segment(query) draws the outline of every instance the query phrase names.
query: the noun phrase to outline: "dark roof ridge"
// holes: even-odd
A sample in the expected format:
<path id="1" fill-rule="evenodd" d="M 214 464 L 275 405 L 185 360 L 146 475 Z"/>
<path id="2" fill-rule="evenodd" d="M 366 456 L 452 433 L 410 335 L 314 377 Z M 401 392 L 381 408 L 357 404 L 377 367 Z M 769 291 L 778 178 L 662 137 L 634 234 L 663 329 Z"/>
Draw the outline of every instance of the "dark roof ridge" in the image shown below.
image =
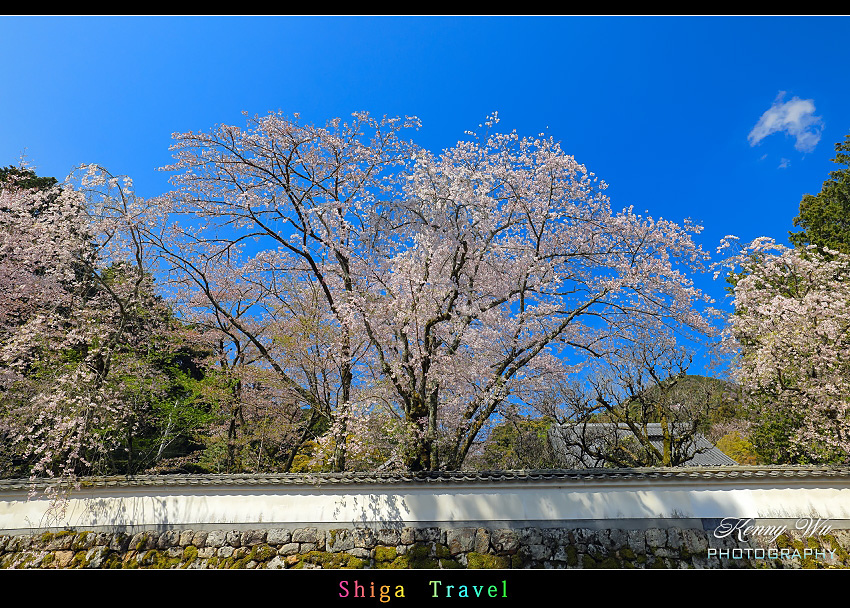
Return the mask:
<path id="1" fill-rule="evenodd" d="M 89 477 L 78 479 L 80 488 L 154 486 L 273 485 L 371 484 L 394 483 L 461 483 L 466 482 L 489 483 L 558 480 L 618 480 L 711 479 L 804 477 L 809 478 L 832 477 L 850 477 L 850 465 L 809 465 L 769 466 L 736 465 L 732 466 L 657 467 L 622 469 L 555 469 L 468 471 L 430 471 L 411 473 L 381 473 L 359 472 L 329 473 L 253 473 L 225 474 L 180 474 Z M 69 485 L 68 480 L 42 479 L 12 479 L 0 480 L 0 490 L 30 489 L 55 485 Z"/>

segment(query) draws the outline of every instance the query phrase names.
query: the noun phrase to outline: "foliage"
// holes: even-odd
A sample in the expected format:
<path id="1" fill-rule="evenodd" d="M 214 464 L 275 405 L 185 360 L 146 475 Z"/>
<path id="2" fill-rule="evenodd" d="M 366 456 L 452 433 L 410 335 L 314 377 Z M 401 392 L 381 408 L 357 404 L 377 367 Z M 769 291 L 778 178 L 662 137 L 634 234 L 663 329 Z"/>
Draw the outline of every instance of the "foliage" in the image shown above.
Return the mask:
<path id="1" fill-rule="evenodd" d="M 642 340 L 601 360 L 583 384 L 573 383 L 562 388 L 555 449 L 561 460 L 569 466 L 613 466 L 617 467 L 678 466 L 694 457 L 704 448 L 697 443 L 698 436 L 708 430 L 716 410 L 723 399 L 724 386 L 719 381 L 686 375 L 691 359 L 688 352 L 675 344 L 670 336 L 666 341 L 659 336 L 656 341 Z"/>
<path id="2" fill-rule="evenodd" d="M 801 201 L 798 215 L 794 220 L 794 225 L 803 229 L 799 231 L 789 233 L 792 244 L 799 248 L 804 248 L 809 245 L 815 245 L 822 251 L 826 249 L 836 250 L 850 255 L 850 153 L 850 135 L 847 135 L 844 142 L 835 143 L 836 155 L 832 162 L 846 166 L 842 169 L 830 172 L 830 179 L 824 182 L 821 191 L 816 195 L 805 194 Z"/>
<path id="3" fill-rule="evenodd" d="M 150 202 L 149 219 L 137 225 L 146 245 L 160 257 L 182 317 L 215 333 L 228 344 L 224 358 L 245 380 L 258 369 L 275 377 L 281 395 L 329 423 L 330 468 L 343 471 L 349 454 L 360 454 L 361 464 L 382 455 L 384 465 L 418 469 L 460 468 L 482 430 L 519 385 L 563 371 L 563 356 L 577 363 L 615 349 L 618 343 L 670 326 L 709 333 L 709 320 L 698 308 L 705 299 L 684 273 L 701 269 L 705 255 L 691 238 L 700 228 L 612 209 L 600 182 L 549 138 L 490 133 L 498 120 L 487 121 L 485 133 L 435 155 L 401 139 L 402 130 L 418 126 L 417 119 L 375 119 L 361 112 L 348 123 L 337 119 L 320 128 L 275 114 L 251 118 L 246 129 L 224 125 L 209 132 L 176 135 L 173 192 Z M 306 420 L 294 427 L 289 463 L 310 439 Z"/>
<path id="4" fill-rule="evenodd" d="M 727 339 L 738 351 L 737 378 L 749 403 L 755 423 L 751 437 L 756 453 L 775 463 L 825 463 L 845 461 L 850 447 L 850 391 L 848 361 L 850 336 L 850 255 L 827 249 L 822 252 L 812 245 L 804 249 L 789 249 L 760 238 L 727 261 L 742 268 L 743 272 L 734 289 L 735 314 L 731 318 Z"/>
<path id="5" fill-rule="evenodd" d="M 751 441 L 736 431 L 723 436 L 718 439 L 715 446 L 738 463 L 742 465 L 754 465 L 763 463 L 759 458 Z M 771 459 L 767 459 L 767 464 L 774 461 Z"/>
<path id="6" fill-rule="evenodd" d="M 473 460 L 476 468 L 488 470 L 533 469 L 557 468 L 558 464 L 553 455 L 548 438 L 548 432 L 553 422 L 549 417 L 527 417 L 517 416 L 497 424 L 484 442 L 481 456 Z"/>
<path id="7" fill-rule="evenodd" d="M 794 250 L 777 245 L 771 239 L 761 238 L 740 248 L 719 265 L 725 266 L 734 299 L 735 312 L 731 319 L 728 344 L 738 355 L 737 377 L 742 383 L 747 404 L 746 415 L 752 422 L 744 434 L 751 443 L 752 451 L 760 463 L 802 463 L 840 462 L 846 459 L 848 446 L 847 425 L 848 386 L 846 378 L 847 320 L 844 315 L 848 302 L 848 255 L 850 251 L 850 158 L 850 135 L 843 142 L 835 145 L 837 154 L 833 161 L 846 167 L 831 173 L 818 195 L 804 195 L 794 225 L 803 229 L 789 234 Z M 733 237 L 726 237 L 720 250 L 738 245 Z"/>
<path id="8" fill-rule="evenodd" d="M 9 167 L 0 167 L 0 185 L 7 187 L 14 186 L 15 188 L 27 190 L 49 191 L 59 183 L 54 177 L 39 177 L 33 170 L 23 167 L 7 166 Z"/>
<path id="9" fill-rule="evenodd" d="M 208 132 L 175 135 L 172 192 L 146 201 L 134 194 L 131 181 L 94 166 L 84 167 L 63 184 L 11 166 L 0 173 L 0 280 L 11 288 L 0 293 L 0 437 L 6 454 L 5 471 L 73 477 L 93 472 L 321 470 L 460 469 L 497 419 L 484 459 L 500 466 L 537 466 L 546 460 L 541 448 L 544 421 L 525 419 L 512 409 L 518 399 L 597 360 L 613 367 L 617 357 L 672 331 L 710 335 L 712 311 L 687 274 L 700 271 L 707 256 L 693 240 L 701 227 L 613 209 L 601 182 L 550 138 L 496 132 L 496 116 L 466 140 L 436 155 L 402 138 L 419 124 L 417 118 L 376 118 L 359 113 L 318 127 L 276 114 L 249 118 L 247 128 L 221 125 Z M 522 442 L 499 456 L 493 449 Z M 625 411 L 638 408 L 634 394 Z"/>
<path id="10" fill-rule="evenodd" d="M 0 399 L 0 432 L 6 453 L 5 474 L 61 476 L 72 480 L 81 474 L 112 472 L 134 473 L 149 460 L 150 450 L 143 443 L 174 441 L 173 429 L 158 426 L 164 402 L 182 398 L 181 381 L 173 366 L 178 356 L 188 362 L 188 352 L 173 347 L 175 322 L 163 300 L 154 294 L 153 285 L 132 231 L 124 222 L 135 203 L 127 181 L 121 182 L 94 168 L 81 172 L 76 187 L 70 183 L 44 189 L 20 187 L 18 180 L 4 183 L 0 197 L 0 277 L 10 287 L 0 299 L 0 368 L 3 390 Z M 28 173 L 29 182 L 44 185 L 52 183 Z"/>

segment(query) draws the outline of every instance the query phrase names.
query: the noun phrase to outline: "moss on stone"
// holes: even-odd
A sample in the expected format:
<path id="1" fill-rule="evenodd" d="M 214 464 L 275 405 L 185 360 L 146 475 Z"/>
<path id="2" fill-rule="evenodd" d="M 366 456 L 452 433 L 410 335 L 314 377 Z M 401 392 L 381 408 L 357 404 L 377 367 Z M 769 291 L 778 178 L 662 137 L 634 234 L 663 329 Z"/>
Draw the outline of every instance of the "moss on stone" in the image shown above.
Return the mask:
<path id="1" fill-rule="evenodd" d="M 145 547 L 149 538 L 149 534 L 145 532 L 141 537 L 135 548 L 137 550 L 135 551 L 140 551 L 144 550 Z"/>
<path id="2" fill-rule="evenodd" d="M 395 547 L 381 546 L 377 546 L 375 549 L 375 560 L 379 562 L 391 562 L 396 559 L 397 555 L 397 550 Z"/>
<path id="3" fill-rule="evenodd" d="M 575 567 L 579 564 L 578 555 L 578 551 L 576 547 L 571 545 L 566 548 L 566 561 L 567 565 L 571 567 Z"/>
<path id="4" fill-rule="evenodd" d="M 407 569 L 411 568 L 410 561 L 410 556 L 406 555 L 400 555 L 390 562 L 379 562 L 376 564 L 378 568 L 389 569 Z"/>
<path id="5" fill-rule="evenodd" d="M 71 561 L 70 566 L 72 568 L 85 568 L 88 564 L 87 555 L 87 551 L 81 550 L 77 551 Z"/>
<path id="6" fill-rule="evenodd" d="M 183 561 L 182 568 L 186 568 L 190 565 L 197 559 L 198 555 L 198 549 L 193 545 L 188 545 L 183 552 Z"/>
<path id="7" fill-rule="evenodd" d="M 169 557 L 167 553 L 152 549 L 146 552 L 140 561 L 141 566 L 144 567 L 154 569 L 169 569 L 177 567 L 181 564 L 182 557 Z"/>
<path id="8" fill-rule="evenodd" d="M 267 561 L 276 555 L 277 551 L 272 547 L 267 544 L 262 544 L 254 546 L 248 556 L 248 559 L 262 563 Z"/>
<path id="9" fill-rule="evenodd" d="M 471 569 L 503 569 L 510 567 L 510 560 L 508 557 L 489 554 L 485 554 L 472 551 L 467 554 L 467 567 Z"/>
<path id="10" fill-rule="evenodd" d="M 95 533 L 87 531 L 77 534 L 71 545 L 71 549 L 75 551 L 84 550 L 89 535 Z"/>
<path id="11" fill-rule="evenodd" d="M 850 565 L 850 554 L 841 546 L 833 535 L 827 535 L 822 538 L 829 544 L 830 548 L 835 554 L 842 565 Z"/>
<path id="12" fill-rule="evenodd" d="M 430 550 L 428 546 L 423 544 L 415 544 L 408 552 L 408 554 L 412 560 L 428 558 L 430 555 Z"/>
<path id="13" fill-rule="evenodd" d="M 336 553 L 321 551 L 312 551 L 300 556 L 299 563 L 294 567 L 299 568 L 303 568 L 305 563 L 314 564 L 326 569 L 360 569 L 368 566 L 368 562 L 364 560 L 347 553 L 341 552 Z"/>
<path id="14" fill-rule="evenodd" d="M 435 553 L 437 558 L 446 559 L 451 559 L 451 552 L 447 545 L 439 544 L 439 543 L 435 545 Z"/>
<path id="15" fill-rule="evenodd" d="M 101 568 L 108 569 L 119 569 L 123 568 L 123 563 L 120 556 L 117 552 L 110 552 L 106 557 L 101 564 Z"/>
<path id="16" fill-rule="evenodd" d="M 778 549 L 785 549 L 791 547 L 792 539 L 786 532 L 777 537 L 776 542 Z"/>
<path id="17" fill-rule="evenodd" d="M 76 534 L 76 532 L 69 530 L 62 530 L 58 532 L 52 532 L 46 531 L 37 537 L 37 541 L 40 541 L 41 546 L 46 548 L 46 546 L 54 540 L 68 536 L 72 536 Z"/>

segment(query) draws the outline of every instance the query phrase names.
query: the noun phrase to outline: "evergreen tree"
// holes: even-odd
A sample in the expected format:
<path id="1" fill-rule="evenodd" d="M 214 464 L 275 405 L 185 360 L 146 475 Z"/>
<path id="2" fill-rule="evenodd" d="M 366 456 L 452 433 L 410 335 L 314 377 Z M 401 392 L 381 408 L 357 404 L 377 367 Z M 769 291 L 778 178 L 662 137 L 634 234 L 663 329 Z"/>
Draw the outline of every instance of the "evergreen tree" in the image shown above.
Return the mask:
<path id="1" fill-rule="evenodd" d="M 804 247 L 808 245 L 814 245 L 821 249 L 826 248 L 850 254 L 850 153 L 850 134 L 843 141 L 835 144 L 837 155 L 832 161 L 845 167 L 830 173 L 830 179 L 825 181 L 820 193 L 816 195 L 805 194 L 800 204 L 799 214 L 793 221 L 795 226 L 802 228 L 798 233 L 790 232 L 789 237 L 795 247 Z"/>

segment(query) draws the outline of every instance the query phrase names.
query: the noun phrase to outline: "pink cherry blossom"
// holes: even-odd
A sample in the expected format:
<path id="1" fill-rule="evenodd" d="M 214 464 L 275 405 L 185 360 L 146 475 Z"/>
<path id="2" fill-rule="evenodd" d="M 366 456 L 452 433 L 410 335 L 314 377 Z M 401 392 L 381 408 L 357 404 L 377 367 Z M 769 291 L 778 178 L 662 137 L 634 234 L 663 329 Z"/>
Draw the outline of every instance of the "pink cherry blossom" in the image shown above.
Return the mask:
<path id="1" fill-rule="evenodd" d="M 222 125 L 207 133 L 176 134 L 173 192 L 150 202 L 150 219 L 139 225 L 146 244 L 158 255 L 171 294 L 186 318 L 214 329 L 249 350 L 254 365 L 270 370 L 296 401 L 329 420 L 332 429 L 322 442 L 334 469 L 345 469 L 347 454 L 360 461 L 371 451 L 412 469 L 460 468 L 475 441 L 499 407 L 528 379 L 564 372 L 588 358 L 599 357 L 637 335 L 673 327 L 701 334 L 712 332 L 711 313 L 688 274 L 702 270 L 706 255 L 693 239 L 700 227 L 613 209 L 600 181 L 551 139 L 493 132 L 497 118 L 485 122 L 486 132 L 435 155 L 401 138 L 405 130 L 419 126 L 415 118 L 374 118 L 359 112 L 350 121 L 334 120 L 320 128 L 275 114 L 249 118 L 247 128 Z"/>

